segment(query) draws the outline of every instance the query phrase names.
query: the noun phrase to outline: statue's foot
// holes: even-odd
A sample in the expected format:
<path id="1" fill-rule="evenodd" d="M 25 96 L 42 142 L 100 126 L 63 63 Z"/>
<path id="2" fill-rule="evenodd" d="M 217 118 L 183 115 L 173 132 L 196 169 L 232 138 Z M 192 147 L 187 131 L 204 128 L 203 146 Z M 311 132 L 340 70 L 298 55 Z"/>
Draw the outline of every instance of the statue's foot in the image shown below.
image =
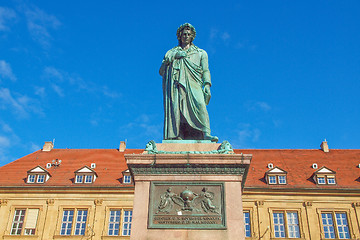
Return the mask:
<path id="1" fill-rule="evenodd" d="M 212 136 L 209 134 L 204 134 L 204 140 L 211 140 L 213 142 L 218 142 L 218 140 L 219 140 L 217 136 Z"/>

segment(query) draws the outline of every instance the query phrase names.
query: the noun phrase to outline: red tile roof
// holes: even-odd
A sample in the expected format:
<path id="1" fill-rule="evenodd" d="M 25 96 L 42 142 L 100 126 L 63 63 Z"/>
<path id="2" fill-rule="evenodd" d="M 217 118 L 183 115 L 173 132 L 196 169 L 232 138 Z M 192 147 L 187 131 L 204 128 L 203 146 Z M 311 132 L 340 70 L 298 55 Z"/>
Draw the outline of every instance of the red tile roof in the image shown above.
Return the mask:
<path id="1" fill-rule="evenodd" d="M 51 186 L 114 186 L 124 186 L 128 187 L 130 185 L 121 184 L 120 180 L 122 177 L 122 171 L 126 170 L 127 166 L 125 162 L 124 154 L 138 153 L 142 153 L 144 150 L 133 150 L 129 149 L 124 152 L 120 152 L 116 149 L 52 149 L 51 151 L 45 152 L 40 150 L 16 160 L 0 168 L 0 186 L 33 186 L 38 184 L 26 184 L 27 171 L 39 165 L 47 170 L 52 176 L 46 183 L 40 185 Z M 91 163 L 96 163 L 96 167 L 94 170 L 99 176 L 93 184 L 73 184 L 75 175 L 73 172 L 85 166 L 91 167 Z M 55 168 L 46 169 L 47 163 L 51 163 L 55 159 L 62 160 L 61 165 Z"/>
<path id="2" fill-rule="evenodd" d="M 253 154 L 253 156 L 245 184 L 245 188 L 304 188 L 327 189 L 360 189 L 360 168 L 357 167 L 360 163 L 360 150 L 331 150 L 327 153 L 317 149 L 309 150 L 270 150 L 248 149 L 246 150 L 235 150 L 235 153 Z M 318 169 L 324 166 L 336 172 L 336 185 L 316 185 L 312 178 L 313 174 L 317 169 L 312 168 L 312 163 L 317 163 Z M 268 163 L 273 163 L 274 167 L 278 167 L 287 172 L 287 185 L 280 185 L 276 186 L 272 185 L 267 185 L 264 178 L 265 172 L 269 170 L 267 167 Z"/>
<path id="3" fill-rule="evenodd" d="M 358 168 L 360 161 L 360 150 L 332 150 L 328 153 L 325 153 L 321 150 L 271 150 L 251 149 L 241 150 L 235 149 L 235 153 L 253 154 L 253 156 L 244 188 L 304 188 L 327 189 L 360 189 L 360 168 Z M 37 151 L 4 166 L 0 167 L 0 186 L 33 186 L 37 184 L 26 184 L 27 171 L 39 165 L 46 169 L 52 176 L 43 186 L 78 186 L 81 184 L 74 184 L 73 181 L 75 176 L 74 171 L 85 166 L 90 167 L 91 163 L 96 163 L 96 168 L 94 169 L 99 176 L 93 184 L 82 184 L 82 186 L 106 186 L 127 187 L 130 185 L 121 184 L 122 172 L 128 168 L 125 162 L 124 154 L 139 154 L 144 151 L 141 149 L 128 149 L 124 152 L 120 152 L 116 149 L 54 149 L 49 152 Z M 336 172 L 336 185 L 316 185 L 312 179 L 313 174 L 317 169 L 312 168 L 312 163 L 317 163 L 320 169 L 323 165 Z M 267 185 L 264 179 L 268 163 L 273 163 L 274 167 L 278 167 L 287 172 L 287 185 Z M 50 163 L 55 159 L 62 159 L 60 167 L 47 169 L 46 168 L 46 163 Z"/>

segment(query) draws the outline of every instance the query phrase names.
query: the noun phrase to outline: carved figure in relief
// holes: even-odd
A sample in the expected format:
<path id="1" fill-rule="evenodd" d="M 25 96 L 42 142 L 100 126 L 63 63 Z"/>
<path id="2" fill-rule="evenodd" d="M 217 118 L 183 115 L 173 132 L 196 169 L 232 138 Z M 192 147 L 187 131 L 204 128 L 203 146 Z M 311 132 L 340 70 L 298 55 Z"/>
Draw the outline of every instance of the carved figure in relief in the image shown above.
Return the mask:
<path id="1" fill-rule="evenodd" d="M 166 192 L 162 195 L 159 197 L 161 198 L 160 203 L 158 206 L 158 210 L 157 213 L 161 212 L 165 213 L 169 213 L 169 212 L 173 207 L 173 201 L 172 199 L 176 194 L 172 192 L 172 188 L 170 187 L 169 187 Z"/>
<path id="2" fill-rule="evenodd" d="M 164 123 L 164 139 L 175 139 L 180 140 L 185 139 L 218 141 L 218 137 L 210 135 L 210 123 L 208 113 L 206 107 L 210 100 L 211 94 L 210 90 L 211 84 L 210 72 L 208 66 L 208 56 L 206 52 L 193 44 L 196 33 L 195 29 L 190 23 L 185 23 L 178 28 L 177 35 L 179 45 L 169 50 L 165 55 L 159 72 L 163 79 L 164 110 L 165 114 Z"/>
<path id="3" fill-rule="evenodd" d="M 201 204 L 202 209 L 206 212 L 209 212 L 218 213 L 214 204 L 213 206 L 214 193 L 210 192 L 208 192 L 208 190 L 205 186 L 202 190 L 202 193 L 200 194 Z"/>
<path id="4" fill-rule="evenodd" d="M 178 195 L 172 192 L 172 188 L 170 186 L 165 193 L 160 196 L 161 199 L 156 213 L 168 213 L 172 211 L 175 204 L 182 208 L 176 211 L 180 210 L 190 212 L 194 211 L 196 212 L 215 213 L 219 214 L 218 209 L 213 203 L 214 197 L 214 193 L 208 191 L 207 187 L 202 188 L 202 193 L 198 194 L 192 191 L 186 187 L 184 191 L 183 191 Z"/>

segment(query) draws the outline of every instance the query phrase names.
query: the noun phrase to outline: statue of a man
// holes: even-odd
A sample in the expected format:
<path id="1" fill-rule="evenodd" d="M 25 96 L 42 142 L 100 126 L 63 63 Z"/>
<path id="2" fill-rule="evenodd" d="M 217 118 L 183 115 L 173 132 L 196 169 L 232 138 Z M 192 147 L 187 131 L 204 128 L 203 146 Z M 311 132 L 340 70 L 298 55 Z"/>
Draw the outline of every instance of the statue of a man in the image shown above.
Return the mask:
<path id="1" fill-rule="evenodd" d="M 166 54 L 164 58 L 159 72 L 163 79 L 164 109 L 165 113 L 164 126 L 164 139 L 179 139 L 210 140 L 214 142 L 218 141 L 217 136 L 211 136 L 209 117 L 206 107 L 210 100 L 211 94 L 210 90 L 211 84 L 210 73 L 208 67 L 208 56 L 206 52 L 196 46 L 192 43 L 196 35 L 195 29 L 190 23 L 185 23 L 178 28 L 177 35 L 179 45 L 169 50 Z"/>

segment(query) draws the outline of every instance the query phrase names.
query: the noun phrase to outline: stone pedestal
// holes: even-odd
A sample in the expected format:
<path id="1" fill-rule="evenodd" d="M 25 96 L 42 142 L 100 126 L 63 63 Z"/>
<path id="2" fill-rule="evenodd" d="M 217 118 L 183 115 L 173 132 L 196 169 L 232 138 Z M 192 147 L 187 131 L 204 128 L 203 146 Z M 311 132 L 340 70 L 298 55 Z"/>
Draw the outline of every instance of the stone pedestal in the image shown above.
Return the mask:
<path id="1" fill-rule="evenodd" d="M 234 240 L 245 239 L 242 205 L 242 188 L 252 156 L 248 154 L 235 154 L 231 151 L 218 151 L 221 144 L 211 143 L 188 143 L 183 141 L 182 143 L 171 142 L 156 145 L 155 151 L 146 151 L 141 154 L 132 154 L 124 155 L 135 182 L 135 197 L 134 201 L 131 240 L 170 240 L 174 239 L 185 240 Z"/>

